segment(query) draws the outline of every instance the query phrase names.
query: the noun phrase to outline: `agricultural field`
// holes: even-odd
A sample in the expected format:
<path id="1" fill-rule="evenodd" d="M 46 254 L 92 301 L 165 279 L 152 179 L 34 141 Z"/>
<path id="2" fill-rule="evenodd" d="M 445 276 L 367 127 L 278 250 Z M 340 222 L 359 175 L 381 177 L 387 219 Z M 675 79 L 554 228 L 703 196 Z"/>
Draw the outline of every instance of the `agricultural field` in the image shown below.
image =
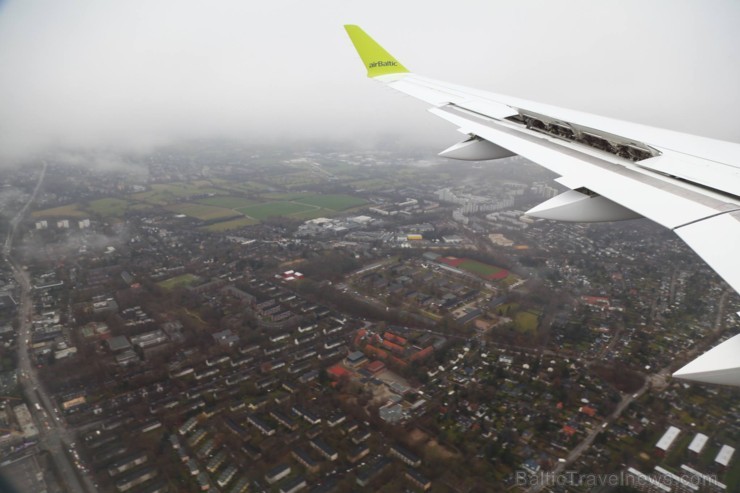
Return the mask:
<path id="1" fill-rule="evenodd" d="M 104 217 L 119 216 L 123 216 L 126 211 L 132 204 L 130 201 L 116 198 L 104 198 L 91 201 L 90 202 L 86 209 L 93 213 Z"/>
<path id="2" fill-rule="evenodd" d="M 225 196 L 210 197 L 196 201 L 201 204 L 223 208 L 234 209 L 234 210 L 256 204 L 256 201 L 236 196 Z"/>
<path id="3" fill-rule="evenodd" d="M 185 287 L 193 284 L 200 279 L 198 276 L 191 274 L 183 274 L 157 283 L 159 286 L 165 289 L 172 289 L 178 287 Z"/>
<path id="4" fill-rule="evenodd" d="M 307 192 L 284 193 L 280 193 L 275 192 L 260 195 L 264 198 L 277 201 L 300 201 L 300 199 L 311 196 L 313 195 Z"/>
<path id="5" fill-rule="evenodd" d="M 217 207 L 196 203 L 188 203 L 186 202 L 169 206 L 167 209 L 174 212 L 192 217 L 204 221 L 211 221 L 215 220 L 235 217 L 240 215 L 239 213 L 231 209 Z"/>
<path id="6" fill-rule="evenodd" d="M 226 195 L 225 191 L 214 188 L 207 182 L 185 183 L 154 184 L 149 191 L 133 194 L 129 197 L 134 200 L 141 201 L 157 205 L 166 205 L 191 196 L 210 194 L 219 195 Z"/>
<path id="7" fill-rule="evenodd" d="M 260 220 L 276 216 L 291 216 L 297 213 L 309 211 L 313 209 L 317 209 L 317 207 L 293 202 L 286 202 L 271 202 L 260 204 L 238 209 L 238 211 L 252 218 Z"/>
<path id="8" fill-rule="evenodd" d="M 342 194 L 329 194 L 325 195 L 314 195 L 297 199 L 298 202 L 336 211 L 340 211 L 359 206 L 367 203 L 364 199 Z"/>
<path id="9" fill-rule="evenodd" d="M 81 218 L 85 217 L 89 214 L 85 211 L 79 209 L 79 204 L 70 204 L 66 205 L 37 211 L 32 212 L 32 217 L 37 218 L 62 218 L 64 217 Z"/>
<path id="10" fill-rule="evenodd" d="M 230 230 L 237 229 L 247 226 L 253 225 L 260 222 L 254 219 L 246 217 L 241 217 L 243 218 L 234 219 L 220 222 L 208 225 L 201 228 L 203 230 L 211 232 L 222 232 Z"/>

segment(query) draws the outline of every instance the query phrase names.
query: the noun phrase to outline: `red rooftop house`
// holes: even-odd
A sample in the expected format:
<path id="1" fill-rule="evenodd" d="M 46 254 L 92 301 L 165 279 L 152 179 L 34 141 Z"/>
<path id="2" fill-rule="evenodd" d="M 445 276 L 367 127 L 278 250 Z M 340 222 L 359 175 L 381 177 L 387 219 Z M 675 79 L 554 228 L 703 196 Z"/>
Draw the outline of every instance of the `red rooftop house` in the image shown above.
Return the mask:
<path id="1" fill-rule="evenodd" d="M 377 360 L 367 365 L 366 369 L 372 373 L 375 374 L 385 369 L 385 364 L 381 361 L 377 361 Z"/>
<path id="2" fill-rule="evenodd" d="M 580 412 L 587 415 L 588 416 L 594 418 L 597 413 L 596 409 L 593 408 L 588 406 L 583 406 L 579 408 Z"/>

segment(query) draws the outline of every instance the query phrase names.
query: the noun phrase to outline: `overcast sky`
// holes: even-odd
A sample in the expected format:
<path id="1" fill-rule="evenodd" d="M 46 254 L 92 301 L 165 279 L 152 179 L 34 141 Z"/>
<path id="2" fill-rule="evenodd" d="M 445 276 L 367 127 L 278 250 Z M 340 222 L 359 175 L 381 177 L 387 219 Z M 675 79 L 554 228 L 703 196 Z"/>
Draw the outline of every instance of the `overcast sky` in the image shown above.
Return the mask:
<path id="1" fill-rule="evenodd" d="M 398 143 L 429 144 L 430 155 L 459 139 L 453 127 L 425 112 L 425 105 L 370 81 L 342 27 L 346 22 L 360 25 L 411 70 L 426 76 L 534 100 L 740 143 L 740 3 L 736 0 L 545 1 L 481 0 L 261 0 L 107 0 L 0 0 L 0 165 L 28 157 L 50 145 L 136 149 L 183 138 L 220 137 L 254 139 L 347 139 L 371 145 L 392 134 Z"/>

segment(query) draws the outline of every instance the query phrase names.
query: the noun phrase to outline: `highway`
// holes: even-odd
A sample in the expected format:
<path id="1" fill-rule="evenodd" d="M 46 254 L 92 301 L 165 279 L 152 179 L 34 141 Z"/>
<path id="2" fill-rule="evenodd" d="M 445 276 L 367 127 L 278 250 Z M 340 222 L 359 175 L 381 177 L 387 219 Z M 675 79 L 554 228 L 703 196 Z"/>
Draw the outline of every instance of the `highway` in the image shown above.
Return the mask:
<path id="1" fill-rule="evenodd" d="M 74 440 L 73 433 L 67 429 L 64 422 L 59 415 L 55 413 L 55 406 L 39 380 L 36 369 L 31 360 L 28 349 L 28 341 L 30 341 L 33 311 L 32 287 L 29 275 L 12 255 L 12 248 L 17 229 L 28 209 L 35 199 L 43 182 L 47 169 L 47 164 L 45 161 L 38 181 L 29 200 L 11 221 L 11 226 L 3 246 L 3 255 L 11 268 L 15 279 L 21 290 L 18 312 L 20 325 L 17 339 L 18 345 L 18 367 L 19 381 L 23 389 L 26 402 L 36 422 L 39 431 L 38 446 L 49 451 L 61 476 L 60 480 L 67 491 L 71 493 L 93 493 L 97 490 L 89 476 L 84 471 L 76 470 L 70 461 L 67 452 Z M 39 411 L 37 404 L 41 407 Z"/>

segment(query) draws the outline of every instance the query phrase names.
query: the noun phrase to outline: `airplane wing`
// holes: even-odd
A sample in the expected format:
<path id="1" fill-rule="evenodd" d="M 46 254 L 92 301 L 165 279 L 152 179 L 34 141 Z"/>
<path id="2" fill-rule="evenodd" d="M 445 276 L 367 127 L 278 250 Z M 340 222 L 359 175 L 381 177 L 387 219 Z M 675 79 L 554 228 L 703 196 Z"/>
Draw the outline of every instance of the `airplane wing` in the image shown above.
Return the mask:
<path id="1" fill-rule="evenodd" d="M 740 293 L 740 144 L 726 142 L 613 119 L 465 87 L 413 74 L 356 25 L 346 25 L 346 30 L 367 70 L 367 75 L 391 88 L 431 104 L 430 112 L 454 124 L 467 138 L 439 154 L 448 158 L 480 161 L 520 155 L 558 174 L 556 181 L 570 189 L 526 212 L 530 216 L 567 221 L 589 222 L 618 220 L 645 217 L 673 231 L 682 239 L 736 291 Z M 738 335 L 703 356 L 709 355 L 731 341 L 733 350 L 718 351 L 703 365 L 687 365 L 673 375 L 679 378 L 740 386 L 740 339 Z"/>

